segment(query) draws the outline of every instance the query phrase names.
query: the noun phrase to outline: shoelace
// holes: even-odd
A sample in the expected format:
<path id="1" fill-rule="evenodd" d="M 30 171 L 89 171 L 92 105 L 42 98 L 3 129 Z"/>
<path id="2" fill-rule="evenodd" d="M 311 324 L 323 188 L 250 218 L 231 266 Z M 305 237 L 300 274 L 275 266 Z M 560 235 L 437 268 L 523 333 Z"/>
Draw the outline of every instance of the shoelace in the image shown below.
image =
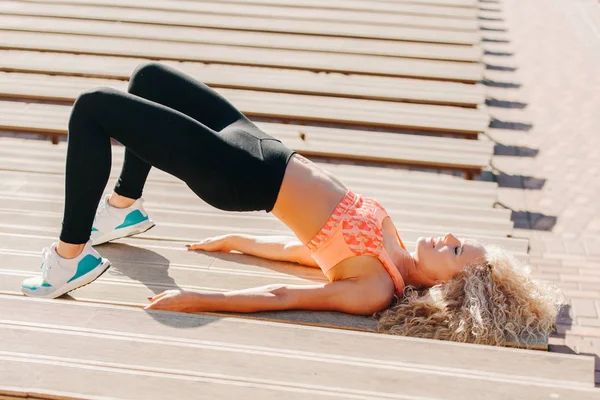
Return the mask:
<path id="1" fill-rule="evenodd" d="M 47 277 L 47 276 L 52 267 L 51 259 L 51 252 L 50 248 L 47 247 L 42 250 L 43 265 L 42 263 L 42 277 L 45 282 Z"/>
<path id="2" fill-rule="evenodd" d="M 106 198 L 103 198 L 98 207 L 96 212 L 95 217 L 96 217 L 102 213 L 106 208 L 108 203 Z"/>

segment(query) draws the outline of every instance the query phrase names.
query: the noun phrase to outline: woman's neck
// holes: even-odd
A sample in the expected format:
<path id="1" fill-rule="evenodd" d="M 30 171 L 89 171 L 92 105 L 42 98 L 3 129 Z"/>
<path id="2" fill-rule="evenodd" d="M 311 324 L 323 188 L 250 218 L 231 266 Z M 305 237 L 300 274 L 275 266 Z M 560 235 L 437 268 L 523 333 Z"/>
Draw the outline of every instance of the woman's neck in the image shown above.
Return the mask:
<path id="1" fill-rule="evenodd" d="M 394 263 L 398 269 L 404 281 L 405 285 L 417 287 L 427 287 L 434 286 L 430 279 L 425 276 L 419 271 L 413 254 L 401 248 L 395 252 L 393 258 Z"/>

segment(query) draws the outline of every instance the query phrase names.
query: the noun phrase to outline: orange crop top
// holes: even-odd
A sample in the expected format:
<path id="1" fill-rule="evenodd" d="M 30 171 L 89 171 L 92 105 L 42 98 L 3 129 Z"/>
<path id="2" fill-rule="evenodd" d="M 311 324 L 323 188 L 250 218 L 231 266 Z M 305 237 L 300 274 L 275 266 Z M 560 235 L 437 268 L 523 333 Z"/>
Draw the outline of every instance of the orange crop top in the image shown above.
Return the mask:
<path id="1" fill-rule="evenodd" d="M 353 256 L 368 255 L 376 257 L 381 261 L 394 283 L 397 294 L 401 296 L 405 285 L 403 279 L 383 245 L 383 221 L 388 215 L 384 208 L 374 199 L 356 194 L 349 190 L 337 206 L 319 233 L 306 245 L 309 249 L 312 257 L 325 273 L 330 269 L 345 259 Z M 395 233 L 402 248 L 407 250 L 397 232 Z"/>

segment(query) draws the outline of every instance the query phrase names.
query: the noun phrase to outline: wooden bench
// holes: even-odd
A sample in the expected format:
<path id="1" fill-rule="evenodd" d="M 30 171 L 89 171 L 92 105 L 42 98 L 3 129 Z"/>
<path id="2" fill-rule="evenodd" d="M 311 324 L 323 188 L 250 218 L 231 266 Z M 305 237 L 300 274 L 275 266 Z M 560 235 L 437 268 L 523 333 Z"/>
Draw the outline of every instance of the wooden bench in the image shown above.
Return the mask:
<path id="1" fill-rule="evenodd" d="M 443 43 L 457 45 L 474 45 L 481 42 L 476 31 L 454 31 L 450 30 L 442 32 L 432 29 L 422 29 L 410 27 L 339 22 L 329 21 L 325 24 L 321 21 L 261 17 L 208 14 L 202 14 L 178 11 L 108 7 L 88 6 L 78 3 L 76 7 L 68 4 L 37 3 L 37 4 L 7 0 L 0 4 L 0 12 L 5 14 L 27 16 L 55 16 L 63 18 L 130 22 L 161 25 L 186 26 L 235 30 L 306 34 L 343 37 L 396 40 L 429 43 Z"/>
<path id="2" fill-rule="evenodd" d="M 151 312 L 110 304 L 89 304 L 82 302 L 33 300 L 12 296 L 0 296 L 0 306 L 6 311 L 0 324 L 0 394 L 50 398 L 62 397 L 161 398 L 175 394 L 182 398 L 216 398 L 231 399 L 243 397 L 267 399 L 342 398 L 368 399 L 435 398 L 462 398 L 467 387 L 470 392 L 485 393 L 491 389 L 512 398 L 532 399 L 554 395 L 572 399 L 593 395 L 593 359 L 559 354 L 464 345 L 450 343 L 242 319 L 221 315 L 187 315 L 175 313 Z"/>
<path id="3" fill-rule="evenodd" d="M 366 75 L 419 78 L 434 80 L 444 80 L 469 83 L 477 83 L 483 78 L 483 70 L 481 65 L 471 63 L 401 58 L 393 58 L 382 56 L 326 53 L 315 51 L 300 51 L 277 49 L 261 49 L 238 46 L 212 45 L 197 43 L 178 43 L 145 39 L 132 39 L 52 33 L 8 31 L 2 31 L 0 38 L 0 49 L 26 50 L 142 58 L 161 60 L 186 61 L 253 66 Z"/>
<path id="4" fill-rule="evenodd" d="M 298 21 L 319 21 L 325 23 L 336 22 L 357 25 L 397 26 L 446 31 L 477 31 L 479 28 L 477 18 L 461 19 L 423 15 L 408 15 L 400 13 L 383 13 L 364 10 L 359 11 L 344 9 L 332 10 L 322 7 L 299 8 L 290 3 L 286 6 L 251 3 L 244 4 L 215 1 L 199 1 L 149 0 L 148 1 L 134 0 L 124 3 L 117 0 L 73 0 L 58 2 L 62 4 L 84 5 L 122 10 L 155 10 L 164 12 L 179 11 L 197 15 L 200 20 L 208 15 L 212 16 L 257 17 L 282 20 L 292 19 Z M 37 0 L 38 3 L 55 5 L 57 2 L 53 0 Z"/>
<path id="5" fill-rule="evenodd" d="M 489 123 L 489 116 L 480 110 L 463 108 L 369 100 L 285 93 L 276 93 L 235 89 L 215 88 L 250 118 L 267 118 L 316 123 L 341 124 L 346 126 L 369 127 L 437 132 L 475 138 L 486 129 Z M 87 89 L 99 86 L 109 86 L 126 91 L 126 82 L 112 80 L 30 74 L 0 73 L 0 95 L 6 98 L 72 103 L 81 92 Z M 4 102 L 3 107 L 17 110 L 20 105 Z M 67 108 L 54 107 L 55 112 L 69 113 Z M 45 109 L 49 112 L 52 108 L 40 106 L 39 110 Z"/>
<path id="6" fill-rule="evenodd" d="M 415 79 L 329 73 L 238 65 L 208 64 L 189 62 L 165 61 L 161 62 L 183 71 L 214 88 L 242 89 L 269 92 L 289 93 L 375 100 L 457 106 L 472 108 L 483 105 L 486 97 L 484 86 L 451 82 Z M 0 71 L 122 80 L 127 81 L 137 66 L 150 60 L 136 58 L 69 54 L 63 53 L 24 51 L 11 50 L 7 51 L 0 50 Z"/>
<path id="7" fill-rule="evenodd" d="M 487 166 L 492 150 L 491 142 L 480 142 L 431 137 L 416 137 L 412 135 L 406 135 L 354 130 L 343 130 L 328 128 L 295 125 L 289 126 L 262 123 L 261 128 L 279 138 L 287 145 L 301 153 L 313 156 L 325 156 L 343 159 L 357 159 L 390 164 L 408 165 L 457 170 L 465 173 L 468 179 Z M 0 130 L 28 132 L 53 135 L 65 135 L 70 107 L 44 104 L 29 104 L 0 101 Z M 250 101 L 239 107 L 250 117 L 256 116 L 247 107 L 254 107 Z M 21 92 L 22 86 L 15 86 L 15 91 Z M 462 148 L 462 144 L 471 142 L 475 145 L 466 144 Z M 389 148 L 392 143 L 399 147 Z M 7 86 L 2 86 L 0 91 L 4 91 Z M 80 91 L 75 90 L 73 96 Z M 232 99 L 235 105 L 237 99 Z M 343 138 L 343 144 L 338 141 Z M 371 143 L 364 142 L 371 139 Z"/>
<path id="8" fill-rule="evenodd" d="M 284 0 L 224 0 L 220 2 L 228 2 L 238 4 L 261 4 L 274 6 L 299 8 L 345 10 L 377 12 L 383 14 L 400 14 L 439 17 L 462 19 L 477 19 L 479 11 L 475 8 L 462 8 L 449 6 L 429 5 L 425 5 L 412 2 L 384 2 L 364 0 L 331 0 L 324 2 L 317 0 L 302 0 L 291 2 Z M 211 2 L 215 0 L 205 0 Z"/>

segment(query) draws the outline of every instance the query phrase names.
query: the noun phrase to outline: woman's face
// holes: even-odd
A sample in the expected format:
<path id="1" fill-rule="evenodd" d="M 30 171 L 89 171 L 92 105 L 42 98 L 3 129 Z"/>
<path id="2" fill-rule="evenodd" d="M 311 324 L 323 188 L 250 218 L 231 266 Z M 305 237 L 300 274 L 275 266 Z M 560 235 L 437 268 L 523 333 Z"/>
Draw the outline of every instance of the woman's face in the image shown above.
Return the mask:
<path id="1" fill-rule="evenodd" d="M 485 255 L 485 250 L 483 246 L 475 240 L 459 239 L 449 233 L 442 237 L 432 238 L 430 237 L 426 238 L 422 237 L 417 240 L 416 250 L 414 256 L 417 271 L 434 284 L 447 282 L 452 279 L 466 267 L 484 259 Z"/>

